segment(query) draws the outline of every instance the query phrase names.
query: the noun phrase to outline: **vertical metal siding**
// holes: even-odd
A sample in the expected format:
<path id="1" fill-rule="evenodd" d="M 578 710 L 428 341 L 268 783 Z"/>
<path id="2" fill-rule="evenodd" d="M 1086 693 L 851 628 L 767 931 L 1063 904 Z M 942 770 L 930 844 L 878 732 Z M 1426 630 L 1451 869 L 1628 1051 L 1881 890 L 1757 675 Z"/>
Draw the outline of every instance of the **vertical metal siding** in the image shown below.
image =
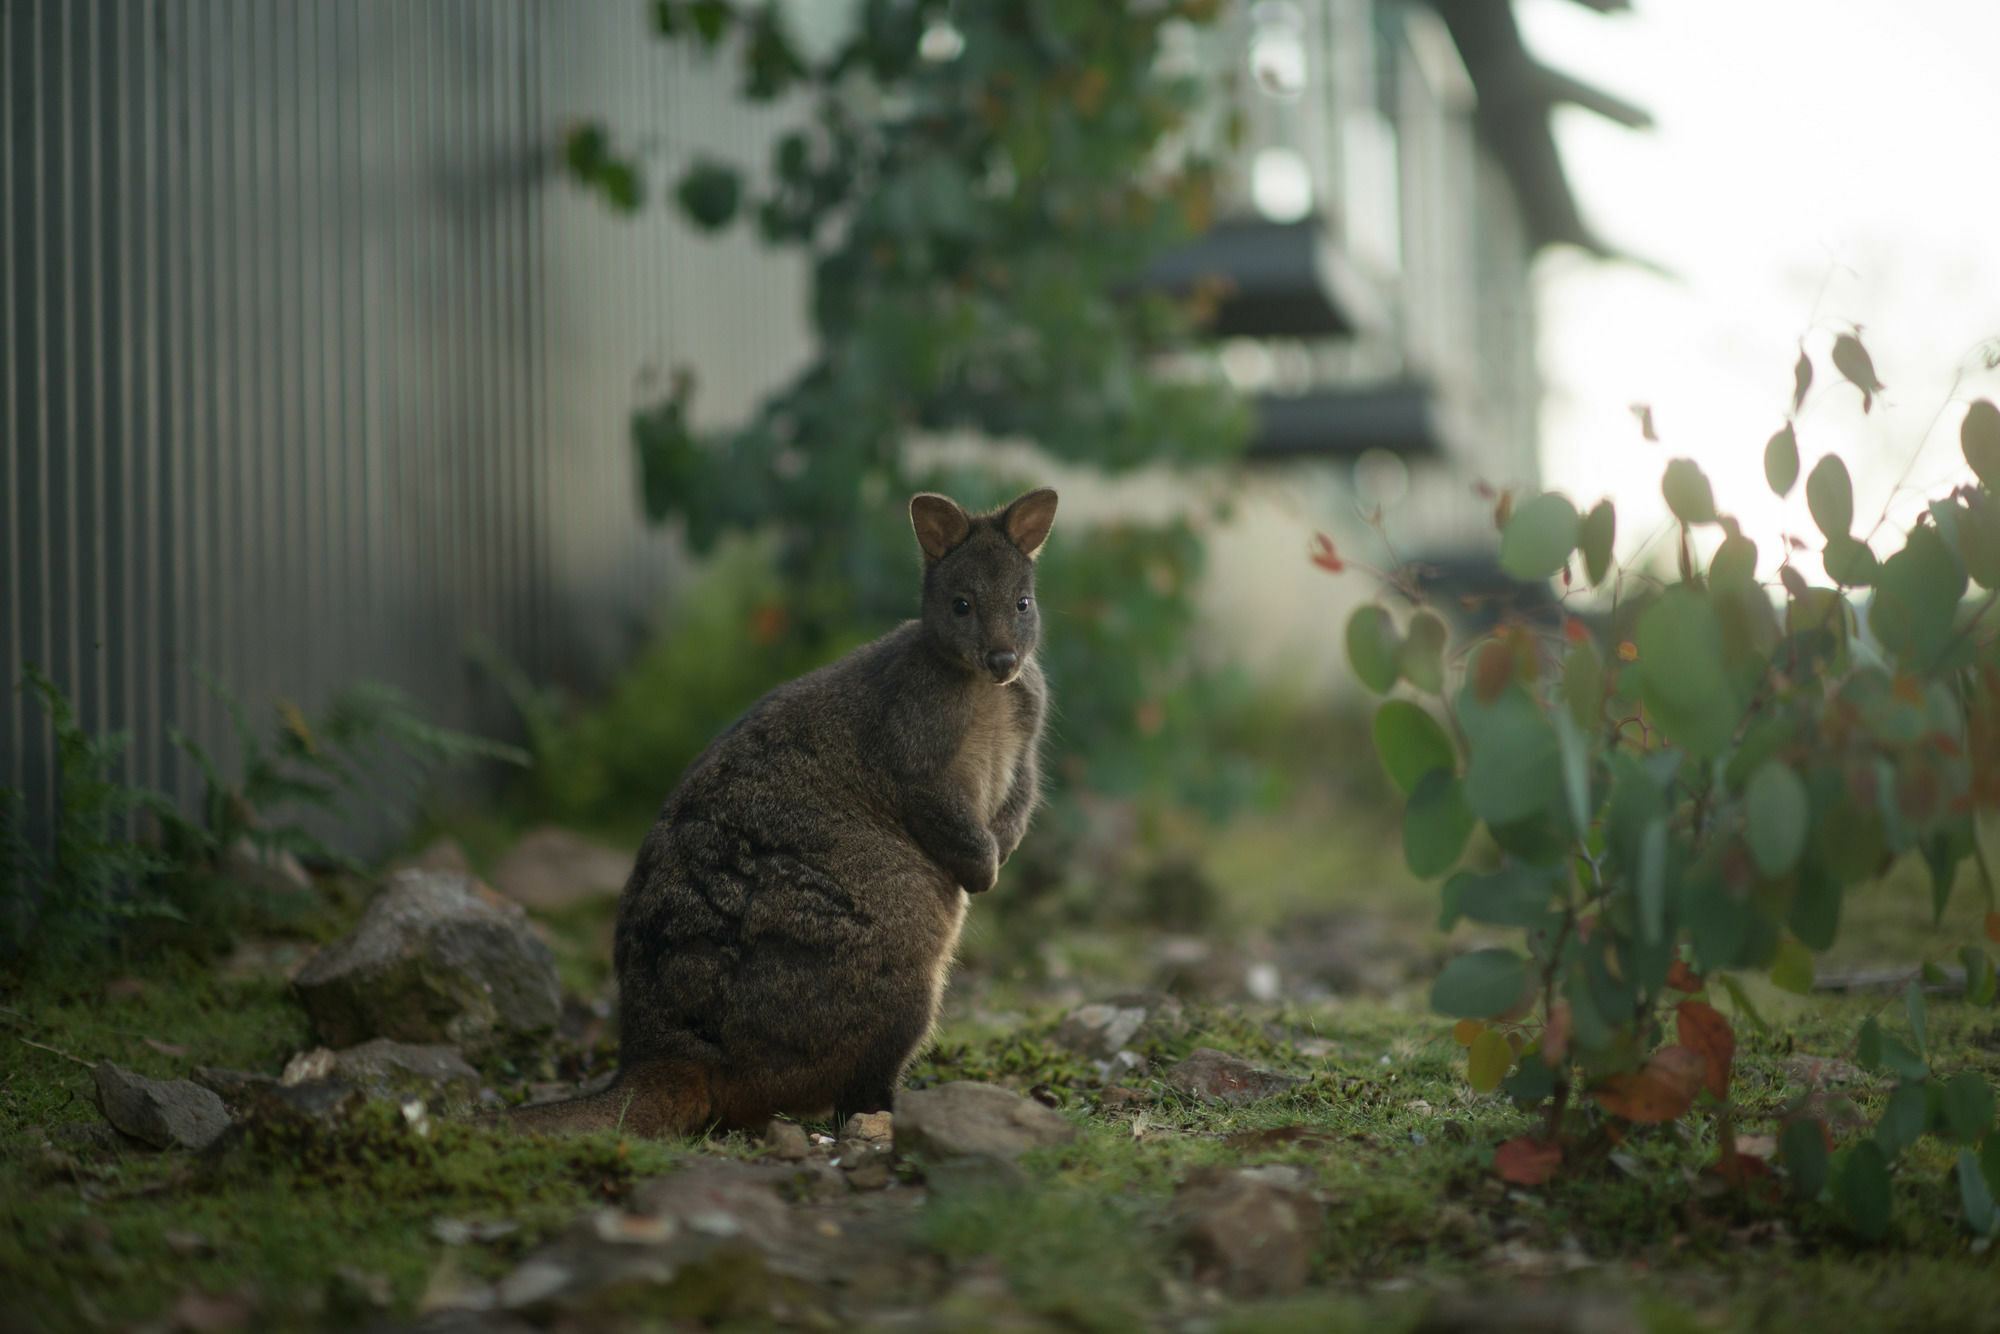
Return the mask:
<path id="1" fill-rule="evenodd" d="M 590 679 L 628 645 L 672 571 L 672 543 L 639 521 L 627 428 L 630 410 L 679 363 L 696 369 L 707 420 L 740 414 L 805 355 L 804 268 L 745 239 L 697 240 L 659 206 L 674 172 L 698 148 L 754 163 L 784 113 L 748 113 L 733 99 L 734 70 L 647 39 L 643 4 L 555 4 L 545 0 L 5 0 L 0 14 L 0 516 L 0 781 L 27 793 L 31 838 L 51 831 L 57 778 L 45 715 L 11 689 L 26 664 L 40 665 L 76 702 L 86 729 L 132 731 L 127 777 L 189 796 L 197 779 L 164 737 L 174 724 L 229 755 L 228 717 L 197 679 L 205 671 L 229 685 L 258 719 L 279 696 L 311 709 L 338 685 L 365 675 L 411 689 L 442 722 L 489 727 L 506 722 L 466 664 L 467 638 L 485 637 L 535 675 Z M 553 157 L 567 123 L 599 115 L 630 141 L 670 145 L 646 160 L 652 205 L 638 220 L 618 220 L 563 179 Z"/>

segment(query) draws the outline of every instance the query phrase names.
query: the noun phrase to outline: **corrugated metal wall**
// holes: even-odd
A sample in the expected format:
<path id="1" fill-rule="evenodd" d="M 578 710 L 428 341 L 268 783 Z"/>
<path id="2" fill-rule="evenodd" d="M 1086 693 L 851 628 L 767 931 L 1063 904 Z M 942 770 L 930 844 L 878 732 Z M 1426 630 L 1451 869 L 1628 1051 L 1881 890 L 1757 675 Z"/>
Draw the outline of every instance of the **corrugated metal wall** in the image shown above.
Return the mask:
<path id="1" fill-rule="evenodd" d="M 755 163 L 780 113 L 749 114 L 730 96 L 734 75 L 649 39 L 642 4 L 513 0 L 0 0 L 0 601 L 0 657 L 9 685 L 38 663 L 78 702 L 87 729 L 132 731 L 131 778 L 185 793 L 194 781 L 163 735 L 170 722 L 219 743 L 227 723 L 195 672 L 211 672 L 260 713 L 279 695 L 312 709 L 335 685 L 370 676 L 412 689 L 440 721 L 486 726 L 505 716 L 463 654 L 468 636 L 485 636 L 536 676 L 585 675 L 616 656 L 671 576 L 668 542 L 639 522 L 626 417 L 674 364 L 697 369 L 704 417 L 735 417 L 805 355 L 802 268 L 741 238 L 695 240 L 656 203 L 638 220 L 615 219 L 557 172 L 553 153 L 568 122 L 592 114 L 646 146 L 652 198 L 695 148 Z M 55 774 L 42 712 L 10 688 L 0 704 L 0 782 L 27 792 L 31 832 L 47 833 Z"/>

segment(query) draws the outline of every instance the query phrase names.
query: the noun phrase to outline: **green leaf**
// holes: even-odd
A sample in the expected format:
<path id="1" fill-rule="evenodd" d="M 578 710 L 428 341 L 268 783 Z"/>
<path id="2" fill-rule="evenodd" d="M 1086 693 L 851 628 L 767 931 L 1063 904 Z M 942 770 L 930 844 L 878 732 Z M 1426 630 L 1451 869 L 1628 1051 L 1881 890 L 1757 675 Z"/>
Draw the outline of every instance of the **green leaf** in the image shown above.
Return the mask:
<path id="1" fill-rule="evenodd" d="M 1929 1077 L 1928 1066 L 1909 1044 L 1893 1033 L 1883 1032 L 1880 1036 L 1880 1065 L 1901 1080 L 1912 1082 L 1920 1082 Z"/>
<path id="2" fill-rule="evenodd" d="M 1444 684 L 1443 654 L 1448 640 L 1446 627 L 1441 619 L 1429 610 L 1420 610 L 1411 618 L 1399 654 L 1401 674 L 1419 691 L 1431 694 L 1441 694 Z"/>
<path id="3" fill-rule="evenodd" d="M 1813 960 L 1809 950 L 1797 940 L 1786 939 L 1780 942 L 1770 973 L 1771 982 L 1782 990 L 1802 995 L 1810 993 L 1814 978 Z"/>
<path id="4" fill-rule="evenodd" d="M 1995 1110 L 1995 1101 L 1991 1086 L 1984 1074 L 1966 1069 L 1955 1074 L 1945 1083 L 1943 1090 L 1943 1105 L 1946 1124 L 1953 1138 L 1964 1144 L 1975 1144 L 1991 1128 Z"/>
<path id="5" fill-rule="evenodd" d="M 1404 795 L 1413 792 L 1422 778 L 1434 769 L 1444 769 L 1448 775 L 1456 772 L 1456 754 L 1450 738 L 1441 725 L 1421 706 L 1406 700 L 1389 700 L 1378 709 L 1373 722 L 1373 735 L 1377 753 L 1394 784 Z"/>
<path id="6" fill-rule="evenodd" d="M 614 162 L 604 166 L 598 176 L 598 184 L 607 201 L 615 212 L 629 214 L 637 211 L 643 202 L 640 179 L 633 165 L 626 162 Z"/>
<path id="7" fill-rule="evenodd" d="M 1588 583 L 1594 587 L 1602 584 L 1610 570 L 1616 529 L 1615 511 L 1611 501 L 1607 499 L 1599 502 L 1581 519 L 1578 529 L 1577 545 L 1584 558 Z"/>
<path id="8" fill-rule="evenodd" d="M 1507 1094 L 1519 1105 L 1528 1107 L 1540 1104 L 1553 1095 L 1555 1087 L 1555 1070 L 1540 1059 L 1523 1061 L 1514 1072 L 1504 1080 L 1502 1086 Z"/>
<path id="9" fill-rule="evenodd" d="M 1874 1139 L 1886 1156 L 1892 1159 L 1922 1136 L 1927 1118 L 1927 1099 L 1924 1082 L 1918 1081 L 1899 1085 L 1888 1098 L 1874 1133 Z"/>
<path id="10" fill-rule="evenodd" d="M 1579 731 L 1587 737 L 1595 736 L 1602 729 L 1605 688 L 1603 661 L 1593 641 L 1586 639 L 1572 646 L 1565 660 L 1562 684 L 1562 691 L 1569 714 Z"/>
<path id="11" fill-rule="evenodd" d="M 571 173 L 582 182 L 594 182 L 599 171 L 608 159 L 609 143 L 607 131 L 601 124 L 587 123 L 574 128 L 566 135 L 564 145 L 564 162 Z"/>
<path id="12" fill-rule="evenodd" d="M 1710 599 L 1687 587 L 1675 587 L 1652 604 L 1640 618 L 1633 637 L 1639 653 L 1642 695 L 1646 708 L 1670 739 L 1701 758 L 1715 757 L 1727 747 L 1743 707 L 1726 665 L 1723 628 Z"/>
<path id="13" fill-rule="evenodd" d="M 1432 768 L 1419 780 L 1411 794 L 1403 816 L 1403 842 L 1405 858 L 1412 872 L 1423 879 L 1441 875 L 1459 860 L 1470 837 L 1475 822 L 1466 805 L 1460 780 L 1445 768 Z"/>
<path id="14" fill-rule="evenodd" d="M 1565 708 L 1554 712 L 1555 729 L 1557 734 L 1564 792 L 1572 829 L 1586 834 L 1591 824 L 1591 764 L 1588 739 Z"/>
<path id="15" fill-rule="evenodd" d="M 1779 1137 L 1780 1153 L 1791 1179 L 1792 1188 L 1797 1197 L 1806 1200 L 1817 1199 L 1824 1188 L 1828 1176 L 1829 1160 L 1822 1123 L 1814 1118 L 1794 1120 L 1782 1130 Z"/>
<path id="16" fill-rule="evenodd" d="M 1910 1025 L 1916 1054 L 1921 1058 L 1927 1056 L 1926 1015 L 1925 996 L 1920 978 L 1912 978 L 1905 989 L 1905 1009 Z"/>
<path id="17" fill-rule="evenodd" d="M 1792 871 L 1804 849 L 1810 824 L 1810 805 L 1804 783 L 1788 765 L 1774 759 L 1760 767 L 1750 781 L 1745 793 L 1745 836 L 1758 871 L 1767 878 L 1776 879 Z"/>
<path id="18" fill-rule="evenodd" d="M 1837 369 L 1862 392 L 1864 414 L 1870 409 L 1874 395 L 1886 388 L 1878 380 L 1869 354 L 1856 336 L 1842 333 L 1835 340 L 1832 352 L 1832 359 Z"/>
<path id="19" fill-rule="evenodd" d="M 1346 645 L 1350 663 L 1357 677 L 1366 688 L 1378 694 L 1387 693 L 1394 686 L 1400 671 L 1400 642 L 1392 618 L 1384 608 L 1371 604 L 1358 608 L 1350 618 L 1346 628 Z"/>
<path id="20" fill-rule="evenodd" d="M 1960 958 L 1966 970 L 1965 997 L 1972 1005 L 1990 1006 L 1996 997 L 1996 974 L 1992 959 L 1986 949 L 1976 944 L 1961 947 Z"/>
<path id="21" fill-rule="evenodd" d="M 691 165 L 682 177 L 676 189 L 676 197 L 684 213 L 701 230 L 714 231 L 728 225 L 734 218 L 741 202 L 742 186 L 740 174 L 735 167 L 704 157 Z"/>
<path id="22" fill-rule="evenodd" d="M 2000 493 L 2000 409 L 1987 399 L 1978 399 L 1970 405 L 1961 424 L 1961 446 L 1967 463 L 1982 483 L 1992 492 Z"/>
<path id="23" fill-rule="evenodd" d="M 1993 1234 L 2000 1219 L 1996 1214 L 1995 1200 L 1984 1179 L 1977 1156 L 1970 1149 L 1962 1149 L 1958 1155 L 1955 1167 L 1964 1219 L 1968 1229 L 1977 1235 L 1988 1236 Z"/>
<path id="24" fill-rule="evenodd" d="M 1652 943 L 1662 941 L 1665 925 L 1665 861 L 1667 834 L 1667 821 L 1662 817 L 1649 822 L 1642 835 L 1639 873 L 1636 883 L 1636 894 L 1640 916 L 1641 940 Z"/>
<path id="25" fill-rule="evenodd" d="M 1878 577 L 1879 565 L 1872 551 L 1864 542 L 1846 535 L 1828 537 L 1822 556 L 1823 567 L 1829 578 L 1839 585 L 1853 587 L 1873 584 Z"/>
<path id="26" fill-rule="evenodd" d="M 1893 1211 L 1893 1203 L 1887 1158 L 1873 1140 L 1861 1140 L 1843 1153 L 1834 1181 L 1834 1196 L 1854 1230 L 1865 1239 L 1878 1240 L 1886 1235 Z"/>
<path id="27" fill-rule="evenodd" d="M 1432 1008 L 1445 1016 L 1460 1018 L 1492 1018 L 1515 1007 L 1524 998 L 1530 980 L 1525 959 L 1508 949 L 1486 948 L 1459 955 L 1448 962 L 1435 981 L 1431 995 Z"/>
<path id="28" fill-rule="evenodd" d="M 1883 1035 L 1876 1017 L 1870 1015 L 1863 1023 L 1858 1033 L 1856 1049 L 1857 1063 L 1863 1068 L 1871 1071 L 1880 1069 L 1883 1063 Z"/>
<path id="29" fill-rule="evenodd" d="M 1788 423 L 1770 438 L 1764 451 L 1764 468 L 1767 482 L 1774 493 L 1781 497 L 1787 495 L 1797 480 L 1800 466 L 1800 459 L 1793 425 Z"/>
<path id="30" fill-rule="evenodd" d="M 1868 626 L 1886 650 L 1906 665 L 1929 666 L 1958 638 L 1956 616 L 1966 588 L 1966 576 L 1936 530 L 1929 526 L 1911 529 L 1903 549 L 1883 562 L 1876 579 L 1876 594 L 1868 608 Z"/>
<path id="31" fill-rule="evenodd" d="M 1748 587 L 1754 585 L 1757 554 L 1757 545 L 1739 533 L 1728 537 L 1718 547 L 1709 567 L 1709 581 L 1717 587 Z"/>
<path id="32" fill-rule="evenodd" d="M 1503 570 L 1515 578 L 1527 581 L 1547 579 L 1557 573 L 1567 561 L 1576 544 L 1579 522 L 1576 510 L 1567 498 L 1557 493 L 1544 493 L 1516 507 L 1503 532 L 1499 559 Z"/>
<path id="33" fill-rule="evenodd" d="M 1963 508 L 1958 512 L 1956 526 L 1960 558 L 1969 576 L 1982 587 L 1989 589 L 2000 588 L 2000 506 L 1991 495 L 1982 491 L 1967 491 L 1962 500 Z"/>
<path id="34" fill-rule="evenodd" d="M 1711 484 L 1694 460 L 1682 458 L 1669 461 L 1663 475 L 1662 491 L 1670 509 L 1677 518 L 1689 525 L 1716 522 L 1717 516 Z"/>
<path id="35" fill-rule="evenodd" d="M 1499 1087 L 1514 1060 L 1513 1049 L 1503 1034 L 1489 1027 L 1479 1033 L 1468 1050 L 1468 1080 L 1477 1092 L 1489 1092 Z"/>
<path id="36" fill-rule="evenodd" d="M 1550 917 L 1558 880 L 1547 870 L 1511 864 L 1491 873 L 1475 876 L 1462 887 L 1458 900 L 1459 911 L 1467 919 L 1491 925 L 1531 928 L 1541 925 Z"/>
<path id="37" fill-rule="evenodd" d="M 1816 524 L 1827 539 L 1850 536 L 1853 520 L 1853 501 L 1851 480 L 1844 462 L 1837 455 L 1829 454 L 1822 458 L 1809 475 L 1807 481 L 1808 506 Z"/>
<path id="38" fill-rule="evenodd" d="M 1458 705 L 1459 720 L 1468 737 L 1470 752 L 1464 779 L 1466 801 L 1473 814 L 1495 826 L 1522 820 L 1541 811 L 1558 789 L 1562 774 L 1556 733 L 1521 685 L 1511 682 L 1491 703 L 1481 703 L 1470 686 L 1461 692 Z"/>
<path id="39" fill-rule="evenodd" d="M 1794 368 L 1795 384 L 1791 411 L 1795 414 L 1800 410 L 1813 379 L 1813 365 L 1802 347 Z"/>

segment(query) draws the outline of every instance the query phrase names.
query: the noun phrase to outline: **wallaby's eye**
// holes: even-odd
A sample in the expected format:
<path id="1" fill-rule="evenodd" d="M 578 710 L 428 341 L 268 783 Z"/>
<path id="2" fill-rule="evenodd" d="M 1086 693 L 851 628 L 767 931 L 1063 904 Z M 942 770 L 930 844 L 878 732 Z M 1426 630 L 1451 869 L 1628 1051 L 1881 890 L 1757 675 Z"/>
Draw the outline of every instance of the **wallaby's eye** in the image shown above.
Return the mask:
<path id="1" fill-rule="evenodd" d="M 1030 610 L 1031 598 L 1024 596 L 1017 600 L 1017 613 L 1025 614 Z"/>
<path id="2" fill-rule="evenodd" d="M 971 608 L 969 600 L 963 597 L 953 599 L 952 608 L 954 615 L 963 616 L 970 614 Z"/>

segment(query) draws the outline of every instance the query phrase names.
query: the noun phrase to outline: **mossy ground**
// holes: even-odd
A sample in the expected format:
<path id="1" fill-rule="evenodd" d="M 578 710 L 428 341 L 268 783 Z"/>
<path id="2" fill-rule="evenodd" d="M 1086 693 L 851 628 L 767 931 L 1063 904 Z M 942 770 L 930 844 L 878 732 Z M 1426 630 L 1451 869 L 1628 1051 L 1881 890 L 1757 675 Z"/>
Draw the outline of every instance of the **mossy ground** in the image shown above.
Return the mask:
<path id="1" fill-rule="evenodd" d="M 1857 1240 L 1827 1203 L 1721 1191 L 1701 1171 L 1716 1155 L 1710 1122 L 1635 1129 L 1538 1189 L 1508 1188 L 1492 1172 L 1493 1145 L 1536 1124 L 1500 1097 L 1472 1093 L 1448 1025 L 1426 1012 L 1422 990 L 1309 1004 L 1192 1006 L 1189 1029 L 1146 1050 L 1155 1072 L 1197 1045 L 1214 1046 L 1304 1078 L 1291 1093 L 1234 1109 L 1190 1100 L 1148 1083 L 1145 1101 L 1107 1109 L 1097 1072 L 1050 1040 L 1060 1012 L 1042 975 L 1058 955 L 1069 991 L 1105 993 L 1143 980 L 1148 934 L 1099 926 L 1048 942 L 1032 969 L 980 965 L 957 982 L 949 1020 L 912 1079 L 989 1078 L 1058 1101 L 1085 1132 L 1072 1146 L 1031 1157 L 1026 1195 L 938 1198 L 918 1211 L 907 1240 L 950 1274 L 997 1267 L 1007 1293 L 1005 1313 L 948 1287 L 930 1304 L 934 1327 L 988 1328 L 1006 1318 L 1048 1328 L 1260 1331 L 1412 1328 L 1441 1292 L 1620 1293 L 1647 1330 L 2000 1329 L 2000 1259 L 1962 1234 L 1948 1146 L 1928 1138 L 1898 1161 L 1894 1226 L 1880 1245 Z M 167 952 L 144 961 L 14 981 L 0 1000 L 0 1327 L 118 1328 L 162 1320 L 183 1293 L 244 1294 L 259 1328 L 341 1328 L 373 1317 L 351 1305 L 349 1275 L 381 1276 L 403 1316 L 447 1278 L 494 1278 L 586 1207 L 621 1201 L 635 1180 L 669 1171 L 688 1154 L 756 1152 L 749 1140 L 530 1142 L 445 1123 L 418 1140 L 384 1107 L 329 1144 L 254 1144 L 213 1158 L 106 1152 L 64 1140 L 58 1127 L 97 1120 L 86 1063 L 107 1060 L 162 1078 L 202 1063 L 272 1073 L 313 1039 L 281 976 Z M 1185 1281 L 1163 1220 L 1177 1184 L 1200 1166 L 1263 1162 L 1308 1165 L 1331 1201 L 1309 1292 L 1281 1302 L 1223 1303 Z M 1325 852 L 1327 808 L 1262 815 L 1207 841 L 1200 854 L 1226 895 L 1210 931 L 1220 936 L 1272 926 L 1303 885 L 1327 888 L 1314 905 L 1371 912 L 1433 950 L 1434 897 L 1370 848 Z M 1795 1057 L 1845 1055 L 1861 1017 L 1883 1006 L 1883 994 L 1792 996 L 1755 987 L 1766 1029 L 1740 1022 L 1739 1131 L 1771 1133 L 1779 1105 L 1799 1088 Z M 1895 877 L 1851 901 L 1842 947 L 1826 966 L 1950 957 L 1984 909 L 1967 895 L 1933 928 L 1926 889 Z M 2000 1064 L 2000 1016 L 1957 999 L 1934 998 L 1929 1018 L 1933 1066 L 1993 1073 Z M 550 920 L 566 986 L 590 995 L 604 980 L 607 915 L 600 906 Z M 517 1224 L 498 1240 L 451 1247 L 432 1231 L 437 1219 Z M 1879 1110 L 1884 1085 L 1852 1090 L 1864 1113 Z M 538 1072 L 489 1070 L 502 1088 Z"/>

